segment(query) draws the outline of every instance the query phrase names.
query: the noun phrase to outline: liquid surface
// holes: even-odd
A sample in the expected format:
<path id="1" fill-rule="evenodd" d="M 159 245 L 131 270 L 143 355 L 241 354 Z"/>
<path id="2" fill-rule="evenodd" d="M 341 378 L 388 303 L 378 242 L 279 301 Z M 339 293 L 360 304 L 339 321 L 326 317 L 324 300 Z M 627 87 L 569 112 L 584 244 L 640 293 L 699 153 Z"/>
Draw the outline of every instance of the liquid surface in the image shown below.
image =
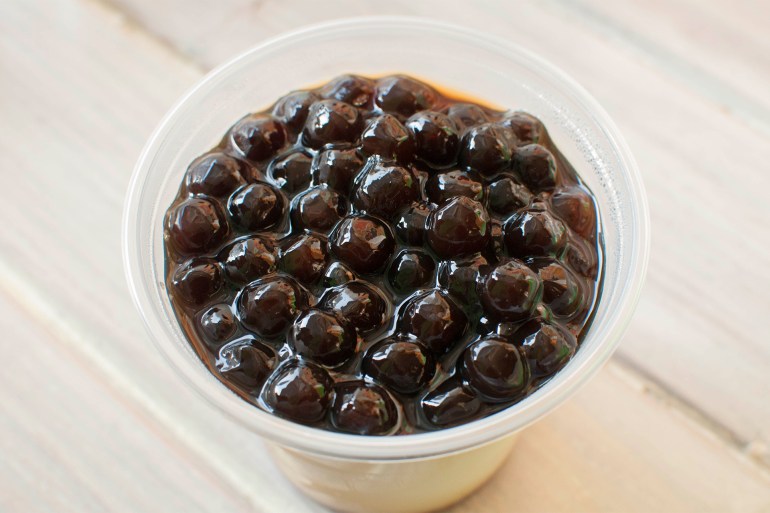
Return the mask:
<path id="1" fill-rule="evenodd" d="M 516 404 L 562 368 L 578 349 L 595 307 L 601 263 L 599 224 L 594 198 L 552 142 L 543 124 L 529 113 L 496 111 L 463 99 L 447 97 L 423 82 L 401 75 L 373 79 L 347 74 L 313 90 L 291 92 L 266 111 L 247 115 L 232 126 L 219 145 L 191 163 L 165 221 L 167 285 L 177 317 L 201 360 L 229 388 L 256 406 L 286 419 L 321 428 L 363 435 L 409 434 L 460 425 Z"/>

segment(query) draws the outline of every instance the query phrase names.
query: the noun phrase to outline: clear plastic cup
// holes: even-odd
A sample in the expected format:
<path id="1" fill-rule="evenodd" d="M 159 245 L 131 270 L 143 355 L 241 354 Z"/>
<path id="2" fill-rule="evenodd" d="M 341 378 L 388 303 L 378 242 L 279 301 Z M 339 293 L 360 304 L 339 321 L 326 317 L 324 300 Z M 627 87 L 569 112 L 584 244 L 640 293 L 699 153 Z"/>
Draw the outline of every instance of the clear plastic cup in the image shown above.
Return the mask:
<path id="1" fill-rule="evenodd" d="M 265 439 L 277 464 L 297 487 L 320 502 L 342 511 L 411 512 L 434 510 L 457 501 L 483 484 L 507 458 L 519 431 L 550 412 L 572 394 L 609 359 L 632 315 L 645 275 L 649 246 L 649 222 L 646 200 L 638 169 L 616 126 L 593 98 L 569 77 L 529 51 L 505 41 L 457 27 L 418 19 L 388 17 L 351 19 L 307 28 L 272 39 L 212 71 L 172 108 L 149 139 L 132 176 L 124 217 L 124 257 L 127 277 L 134 300 L 155 343 L 175 369 L 203 397 L 251 431 Z M 468 94 L 498 107 L 521 109 L 541 117 L 555 142 L 597 196 L 605 246 L 605 271 L 596 318 L 575 357 L 540 389 L 511 408 L 465 425 L 430 433 L 396 437 L 367 437 L 329 432 L 292 423 L 262 411 L 240 399 L 213 376 L 199 360 L 176 321 L 165 287 L 162 219 L 191 160 L 217 143 L 229 126 L 247 112 L 263 109 L 287 91 L 318 85 L 343 72 L 375 76 L 399 72 L 420 77 L 443 88 Z"/>

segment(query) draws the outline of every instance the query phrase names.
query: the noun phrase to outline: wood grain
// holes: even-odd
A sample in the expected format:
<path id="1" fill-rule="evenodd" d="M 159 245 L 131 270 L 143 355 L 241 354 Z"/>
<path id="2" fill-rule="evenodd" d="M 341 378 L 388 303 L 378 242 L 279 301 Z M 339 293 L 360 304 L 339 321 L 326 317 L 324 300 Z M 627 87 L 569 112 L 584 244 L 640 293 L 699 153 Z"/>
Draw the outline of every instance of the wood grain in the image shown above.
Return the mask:
<path id="1" fill-rule="evenodd" d="M 201 75 L 200 49 L 231 53 L 272 32 L 327 16 L 315 4 L 238 2 L 213 9 L 200 2 L 134 5 L 128 18 L 108 5 L 82 0 L 11 0 L 0 7 L 0 169 L 6 185 L 0 191 L 0 295 L 0 316 L 5 354 L 31 346 L 17 370 L 0 375 L 0 511 L 224 511 L 306 512 L 323 510 L 300 496 L 278 475 L 257 439 L 202 402 L 170 370 L 151 345 L 128 298 L 121 267 L 119 229 L 123 197 L 133 162 L 151 129 L 175 98 Z M 756 188 L 767 185 L 767 175 L 752 163 L 767 161 L 766 140 L 708 101 L 670 83 L 665 75 L 634 62 L 554 9 L 526 5 L 520 5 L 519 17 L 544 17 L 556 39 L 540 46 L 553 60 L 567 50 L 596 57 L 569 64 L 618 117 L 647 173 L 656 230 L 652 278 L 623 355 L 679 395 L 740 434 L 739 442 L 766 439 L 767 346 L 752 341 L 766 306 L 767 256 L 760 239 L 768 234 L 761 218 L 767 211 Z M 688 416 L 662 391 L 613 364 L 568 404 L 526 433 L 514 457 L 492 484 L 454 511 L 767 511 L 770 507 L 768 474 Z M 495 21 L 494 12 L 510 13 L 504 6 L 482 3 L 464 16 L 473 24 L 488 23 L 497 34 L 507 32 L 512 20 Z M 341 2 L 330 8 L 332 17 L 350 9 L 361 14 L 373 13 L 371 4 Z M 692 308 L 692 297 L 715 299 L 726 291 L 743 303 L 706 302 L 701 309 Z M 178 32 L 149 37 L 142 28 L 141 12 L 156 28 L 173 27 Z M 716 125 L 721 144 L 743 149 L 736 157 L 713 143 Z M 743 194 L 742 203 L 730 208 L 727 220 L 718 206 Z M 448 6 L 435 16 L 460 20 L 461 10 Z M 723 170 L 736 169 L 747 188 L 739 189 Z M 516 22 L 516 38 L 526 39 L 536 32 Z M 735 272 L 747 257 L 754 265 L 751 275 Z M 710 223 L 709 229 L 692 226 L 692 219 Z M 435 2 L 413 7 L 427 13 Z M 629 108 L 626 98 L 637 98 L 639 107 Z"/>
<path id="2" fill-rule="evenodd" d="M 770 205 L 763 196 L 770 187 L 770 124 L 765 127 L 762 113 L 770 74 L 764 49 L 768 42 L 747 1 L 732 2 L 727 23 L 722 23 L 717 0 L 614 4 L 602 10 L 603 3 L 594 2 L 592 9 L 605 13 L 598 21 L 579 6 L 566 7 L 571 2 L 479 2 L 470 15 L 466 4 L 430 0 L 416 3 L 398 0 L 375 6 L 351 0 L 320 5 L 294 0 L 252 2 L 245 0 L 231 0 L 211 13 L 205 1 L 171 0 L 157 6 L 134 0 L 114 0 L 135 20 L 206 68 L 289 27 L 351 15 L 374 14 L 412 14 L 461 24 L 509 39 L 535 50 L 573 75 L 593 93 L 620 125 L 642 168 L 652 208 L 652 255 L 648 284 L 639 309 L 619 354 L 623 359 L 701 413 L 705 420 L 723 430 L 727 437 L 770 465 L 770 410 L 765 399 L 770 393 L 770 347 L 756 337 L 768 331 L 764 320 L 770 305 L 767 284 L 770 280 Z M 643 52 L 637 39 L 628 40 L 626 25 L 610 25 L 619 15 L 626 24 L 654 39 L 655 52 Z M 673 59 L 690 57 L 703 71 L 685 78 Z M 718 98 L 712 92 L 728 78 L 737 82 Z M 704 32 L 680 30 L 686 22 Z M 733 75 L 727 62 L 744 71 Z M 718 57 L 709 50 L 724 46 Z M 742 109 L 756 113 L 751 118 Z"/>

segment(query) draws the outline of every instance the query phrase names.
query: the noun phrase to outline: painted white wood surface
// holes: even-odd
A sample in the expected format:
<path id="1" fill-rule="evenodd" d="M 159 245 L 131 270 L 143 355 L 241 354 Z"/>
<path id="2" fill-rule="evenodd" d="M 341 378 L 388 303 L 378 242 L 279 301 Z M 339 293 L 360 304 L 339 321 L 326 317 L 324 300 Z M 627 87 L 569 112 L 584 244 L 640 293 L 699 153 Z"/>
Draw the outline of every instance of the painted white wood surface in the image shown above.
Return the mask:
<path id="1" fill-rule="evenodd" d="M 296 1 L 218 2 L 216 9 L 201 1 L 150 3 L 122 0 L 118 7 L 88 0 L 6 0 L 0 4 L 0 194 L 0 350 L 20 360 L 12 370 L 0 373 L 0 512 L 53 511 L 223 511 L 306 512 L 322 510 L 296 494 L 270 464 L 259 441 L 203 403 L 173 375 L 148 341 L 127 295 L 121 268 L 119 226 L 123 197 L 133 163 L 147 135 L 169 105 L 211 65 L 269 35 L 294 26 L 344 14 L 370 14 L 382 9 L 369 3 L 343 1 L 329 7 Z M 494 481 L 454 511 L 769 511 L 770 485 L 763 447 L 768 435 L 768 348 L 757 335 L 768 331 L 755 317 L 768 309 L 768 206 L 761 201 L 760 189 L 768 186 L 768 142 L 763 134 L 666 72 L 616 47 L 558 4 L 484 4 L 461 8 L 435 3 L 389 4 L 386 11 L 423 14 L 483 26 L 520 42 L 533 41 L 538 28 L 547 27 L 549 36 L 536 48 L 586 84 L 618 119 L 645 170 L 656 230 L 650 283 L 618 364 L 611 364 L 572 401 L 524 434 L 517 452 Z M 699 306 L 693 298 L 715 298 L 724 291 L 743 299 Z M 730 183 L 737 175 L 750 189 L 746 194 Z M 693 225 L 692 219 L 708 223 L 720 236 Z M 752 262 L 751 272 L 740 271 L 744 258 Z M 726 203 L 739 197 L 745 202 L 729 209 Z M 743 150 L 733 158 L 724 148 Z"/>

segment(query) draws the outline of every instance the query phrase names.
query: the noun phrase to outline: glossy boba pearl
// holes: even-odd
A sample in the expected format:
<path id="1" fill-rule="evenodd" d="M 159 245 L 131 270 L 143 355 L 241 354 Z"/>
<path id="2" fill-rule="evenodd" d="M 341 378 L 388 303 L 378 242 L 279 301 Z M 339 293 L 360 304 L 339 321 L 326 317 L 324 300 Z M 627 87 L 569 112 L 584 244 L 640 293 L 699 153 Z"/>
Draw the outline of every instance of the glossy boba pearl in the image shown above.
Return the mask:
<path id="1" fill-rule="evenodd" d="M 426 193 L 430 201 L 437 204 L 441 204 L 450 199 L 456 196 L 462 196 L 467 197 L 476 201 L 482 201 L 484 194 L 484 187 L 482 181 L 468 173 L 456 170 L 432 175 L 428 180 L 426 186 Z"/>
<path id="2" fill-rule="evenodd" d="M 473 391 L 464 386 L 460 380 L 455 378 L 450 378 L 428 394 L 421 402 L 421 406 L 427 420 L 432 424 L 439 427 L 449 427 L 470 420 L 480 411 L 482 404 Z"/>
<path id="3" fill-rule="evenodd" d="M 248 285 L 244 288 L 238 301 L 238 308 L 239 316 L 243 325 L 252 331 L 265 338 L 273 338 L 282 334 L 291 324 L 299 312 L 307 303 L 305 296 L 294 283 L 283 277 L 274 277 L 259 280 Z"/>
<path id="4" fill-rule="evenodd" d="M 395 291 L 400 294 L 406 293 L 425 286 L 431 283 L 435 269 L 435 263 L 431 257 L 422 251 L 416 250 L 404 250 L 395 257 L 391 263 L 387 272 L 388 281 Z"/>
<path id="5" fill-rule="evenodd" d="M 214 152 L 202 156 L 195 160 L 188 168 L 185 179 L 187 190 L 194 194 L 203 194 L 216 197 L 228 197 L 234 190 L 247 183 L 240 171 L 246 165 L 235 158 L 220 152 Z"/>
<path id="6" fill-rule="evenodd" d="M 292 213 L 292 219 L 296 226 L 319 232 L 328 232 L 346 214 L 346 201 L 340 194 L 326 186 L 317 186 L 304 192 L 297 202 Z"/>
<path id="7" fill-rule="evenodd" d="M 523 263 L 515 260 L 509 260 L 491 269 L 482 279 L 479 284 L 479 296 L 485 312 L 494 319 L 500 321 L 518 321 L 529 317 L 541 296 L 541 284 L 537 275 Z"/>
<path id="8" fill-rule="evenodd" d="M 481 251 L 486 245 L 489 239 L 489 217 L 484 207 L 478 202 L 466 197 L 457 197 L 445 203 L 445 204 L 431 214 L 428 223 L 427 239 L 432 249 L 442 258 L 450 258 Z"/>
<path id="9" fill-rule="evenodd" d="M 413 203 L 413 205 L 398 218 L 395 224 L 395 232 L 398 238 L 403 242 L 410 245 L 420 246 L 424 243 L 428 217 L 430 213 L 430 207 L 425 203 Z"/>
<path id="10" fill-rule="evenodd" d="M 276 263 L 275 249 L 270 241 L 257 237 L 239 240 L 225 250 L 220 260 L 226 276 L 231 282 L 242 285 L 261 277 L 273 271 Z"/>
<path id="11" fill-rule="evenodd" d="M 211 307 L 202 314 L 200 320 L 200 329 L 205 340 L 211 345 L 215 347 L 231 337 L 236 332 L 236 320 L 229 306 L 225 304 L 219 304 Z"/>
<path id="12" fill-rule="evenodd" d="M 490 211 L 500 215 L 507 216 L 515 211 L 528 205 L 533 197 L 532 193 L 524 185 L 519 183 L 511 176 L 506 176 L 490 184 L 488 194 Z"/>
<path id="13" fill-rule="evenodd" d="M 358 209 L 370 214 L 377 215 L 388 219 L 392 217 L 400 210 L 409 205 L 420 198 L 419 183 L 417 178 L 410 168 L 384 165 L 375 157 L 371 157 L 367 163 L 358 182 L 352 204 Z"/>
<path id="14" fill-rule="evenodd" d="M 354 149 L 328 149 L 318 153 L 314 160 L 312 168 L 314 180 L 319 184 L 326 184 L 331 188 L 343 194 L 347 194 L 355 177 L 363 167 L 364 162 Z"/>
<path id="15" fill-rule="evenodd" d="M 280 193 L 267 183 L 259 182 L 247 186 L 237 191 L 230 199 L 228 207 L 232 218 L 236 225 L 245 230 L 254 231 L 267 229 L 278 223 L 283 215 L 284 200 Z"/>
<path id="16" fill-rule="evenodd" d="M 390 257 L 393 252 L 395 244 L 394 239 L 389 230 L 382 222 L 371 217 L 359 216 L 352 216 L 344 219 L 339 224 L 333 235 L 332 252 L 341 260 L 357 272 L 364 273 L 372 273 L 381 268 Z"/>
<path id="17" fill-rule="evenodd" d="M 221 290 L 222 282 L 220 270 L 215 261 L 207 258 L 197 258 L 184 263 L 175 270 L 171 284 L 176 296 L 191 306 L 199 306 L 205 304 Z"/>
<path id="18" fill-rule="evenodd" d="M 236 349 L 236 353 L 238 358 L 238 364 L 223 371 L 223 374 L 227 380 L 233 382 L 241 388 L 253 393 L 258 392 L 261 387 L 270 374 L 273 364 L 273 358 L 270 354 L 269 349 L 255 341 L 248 345 L 243 345 Z"/>
<path id="19" fill-rule="evenodd" d="M 423 111 L 415 114 L 408 119 L 406 125 L 409 135 L 414 142 L 415 153 L 418 158 L 430 166 L 438 167 L 450 165 L 456 161 L 460 139 L 458 127 L 452 118 L 442 113 L 431 111 Z"/>
<path id="20" fill-rule="evenodd" d="M 290 333 L 290 340 L 298 353 L 318 363 L 328 367 L 335 367 L 344 363 L 355 354 L 357 342 L 356 334 L 353 328 L 341 322 L 332 314 L 316 309 L 310 309 L 304 313 L 295 321 Z"/>
<path id="21" fill-rule="evenodd" d="M 319 235 L 311 234 L 307 234 L 301 236 L 293 241 L 286 249 L 282 251 L 279 264 L 280 269 L 292 276 L 302 283 L 310 284 L 316 281 L 321 275 L 326 265 L 328 257 L 327 242 L 325 238 Z"/>
<path id="22" fill-rule="evenodd" d="M 489 121 L 489 117 L 483 109 L 476 105 L 465 103 L 458 103 L 450 106 L 447 111 L 448 116 L 452 118 L 459 127 L 468 128 L 485 123 Z"/>
<path id="23" fill-rule="evenodd" d="M 372 285 L 362 282 L 354 281 L 345 284 L 337 289 L 330 291 L 323 300 L 323 306 L 334 313 L 347 323 L 363 333 L 371 332 L 382 326 L 389 310 L 388 304 L 382 292 Z"/>
<path id="24" fill-rule="evenodd" d="M 529 114 L 522 112 L 515 112 L 510 116 L 501 122 L 502 124 L 510 128 L 515 135 L 519 145 L 524 145 L 541 142 L 545 135 L 545 128 L 540 120 Z"/>
<path id="25" fill-rule="evenodd" d="M 229 231 L 225 216 L 219 204 L 205 199 L 191 198 L 180 203 L 170 211 L 167 235 L 175 250 L 183 255 L 199 254 L 214 248 L 224 241 Z"/>
<path id="26" fill-rule="evenodd" d="M 574 271 L 583 276 L 591 279 L 595 279 L 598 273 L 598 257 L 595 248 L 584 242 L 576 238 L 566 244 L 563 257 L 564 262 Z"/>
<path id="27" fill-rule="evenodd" d="M 306 154 L 301 152 L 293 152 L 287 155 L 279 157 L 272 162 L 269 171 L 270 175 L 280 188 L 290 194 L 306 188 L 311 180 L 311 172 L 312 158 Z"/>
<path id="28" fill-rule="evenodd" d="M 242 119 L 230 130 L 229 143 L 239 154 L 252 161 L 262 161 L 272 157 L 285 145 L 287 138 L 284 126 L 278 121 L 269 116 L 261 115 L 249 115 Z"/>
<path id="29" fill-rule="evenodd" d="M 274 107 L 272 113 L 274 117 L 280 121 L 294 134 L 298 133 L 302 129 L 308 114 L 310 106 L 319 98 L 315 93 L 308 91 L 295 91 L 285 96 L 278 101 Z"/>
<path id="30" fill-rule="evenodd" d="M 339 262 L 332 262 L 325 271 L 323 276 L 322 285 L 325 288 L 330 288 L 345 284 L 355 279 L 356 277 L 353 271 L 343 264 Z"/>
<path id="31" fill-rule="evenodd" d="M 490 122 L 470 129 L 463 137 L 461 147 L 459 160 L 461 164 L 486 176 L 490 176 L 506 168 L 510 163 L 513 152 L 511 145 L 511 134 L 507 134 L 504 127 Z"/>
<path id="32" fill-rule="evenodd" d="M 553 189 L 556 183 L 557 168 L 555 160 L 550 151 L 543 146 L 536 144 L 531 144 L 517 148 L 513 161 L 513 168 L 518 174 L 525 185 L 534 192 L 549 191 Z"/>
<path id="33" fill-rule="evenodd" d="M 509 219 L 504 228 L 504 244 L 509 255 L 520 258 L 555 255 L 561 251 L 567 241 L 567 232 L 563 223 L 546 211 L 532 210 L 519 212 Z"/>
<path id="34" fill-rule="evenodd" d="M 440 291 L 435 290 L 420 295 L 410 300 L 404 309 L 401 319 L 400 326 L 403 331 L 412 335 L 431 349 L 435 354 L 441 354 L 449 350 L 454 343 L 458 341 L 465 331 L 468 323 L 467 318 L 463 312 L 450 298 Z"/>
<path id="35" fill-rule="evenodd" d="M 322 87 L 320 92 L 322 97 L 341 101 L 360 108 L 370 104 L 374 90 L 374 82 L 367 78 L 356 75 L 347 74 L 337 77 Z"/>
<path id="36" fill-rule="evenodd" d="M 361 125 L 358 110 L 354 107 L 344 102 L 333 100 L 323 100 L 315 103 L 311 106 L 304 126 L 302 140 L 306 146 L 317 149 L 327 144 L 353 142 L 359 136 Z"/>
<path id="37" fill-rule="evenodd" d="M 335 387 L 335 397 L 331 412 L 331 420 L 334 426 L 341 431 L 361 435 L 384 435 L 392 431 L 398 420 L 398 410 L 393 400 L 385 390 L 376 385 L 367 384 L 361 381 L 338 383 Z"/>
<path id="38" fill-rule="evenodd" d="M 422 344 L 410 341 L 394 339 L 387 339 L 374 347 L 365 358 L 363 364 L 363 369 L 366 374 L 393 391 L 403 394 L 414 394 L 421 390 L 432 378 L 436 370 L 435 361 L 430 353 Z"/>
<path id="39" fill-rule="evenodd" d="M 486 338 L 473 343 L 465 350 L 462 360 L 462 372 L 471 387 L 491 401 L 504 401 L 513 399 L 522 393 L 528 384 L 529 379 L 527 365 L 516 346 L 504 340 L 493 338 Z"/>
<path id="40" fill-rule="evenodd" d="M 398 75 L 383 78 L 378 81 L 375 92 L 375 104 L 385 112 L 395 115 L 401 119 L 405 119 L 420 110 L 430 109 L 437 101 L 437 94 L 431 87 L 412 78 Z"/>
<path id="41" fill-rule="evenodd" d="M 515 343 L 519 346 L 524 357 L 528 360 L 531 373 L 533 378 L 541 378 L 550 376 L 563 367 L 575 353 L 578 344 L 574 336 L 568 331 L 556 325 L 537 320 L 533 320 L 526 323 L 516 332 Z"/>
<path id="42" fill-rule="evenodd" d="M 465 260 L 453 260 L 442 262 L 439 272 L 438 277 L 440 285 L 448 290 L 451 296 L 465 305 L 472 306 L 478 305 L 477 283 L 480 275 L 480 269 L 488 264 L 487 259 L 480 255 Z"/>
<path id="43" fill-rule="evenodd" d="M 361 150 L 363 154 L 368 156 L 377 155 L 386 160 L 393 160 L 402 164 L 411 162 L 414 151 L 414 146 L 407 131 L 398 119 L 391 115 L 386 114 L 382 116 L 371 119 L 361 136 Z"/>
<path id="44" fill-rule="evenodd" d="M 583 300 L 581 287 L 577 277 L 572 272 L 556 261 L 550 261 L 537 267 L 538 274 L 543 284 L 543 293 L 542 300 L 550 309 L 555 315 L 560 316 L 567 317 L 575 314 L 582 305 Z"/>
<path id="45" fill-rule="evenodd" d="M 586 191 L 579 187 L 572 187 L 567 189 L 562 189 L 555 191 L 551 197 L 551 202 L 554 211 L 573 231 L 589 241 L 594 241 L 596 230 L 596 211 L 594 202 Z"/>
<path id="46" fill-rule="evenodd" d="M 267 385 L 264 397 L 266 405 L 277 415 L 303 424 L 313 424 L 321 421 L 325 416 L 329 408 L 331 400 L 333 381 L 323 368 L 308 362 L 291 361 L 278 369 Z"/>

